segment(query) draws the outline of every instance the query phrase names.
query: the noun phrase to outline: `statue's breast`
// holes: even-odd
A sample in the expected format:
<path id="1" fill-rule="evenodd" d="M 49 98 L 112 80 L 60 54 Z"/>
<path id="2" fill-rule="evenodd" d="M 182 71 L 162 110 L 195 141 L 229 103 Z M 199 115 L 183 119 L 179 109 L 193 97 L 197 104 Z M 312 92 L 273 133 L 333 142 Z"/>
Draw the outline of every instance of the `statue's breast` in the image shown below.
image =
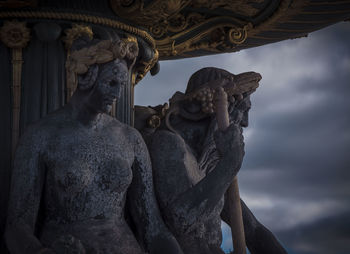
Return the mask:
<path id="1" fill-rule="evenodd" d="M 107 132 L 100 131 L 84 132 L 75 133 L 64 130 L 53 139 L 48 146 L 47 153 L 44 158 L 47 169 L 46 185 L 47 191 L 47 203 L 53 205 L 56 211 L 59 210 L 72 211 L 71 214 L 81 214 L 89 217 L 100 214 L 108 214 L 122 209 L 124 203 L 126 191 L 132 180 L 132 174 L 131 167 L 133 160 L 133 151 L 132 147 L 123 137 L 111 135 Z"/>

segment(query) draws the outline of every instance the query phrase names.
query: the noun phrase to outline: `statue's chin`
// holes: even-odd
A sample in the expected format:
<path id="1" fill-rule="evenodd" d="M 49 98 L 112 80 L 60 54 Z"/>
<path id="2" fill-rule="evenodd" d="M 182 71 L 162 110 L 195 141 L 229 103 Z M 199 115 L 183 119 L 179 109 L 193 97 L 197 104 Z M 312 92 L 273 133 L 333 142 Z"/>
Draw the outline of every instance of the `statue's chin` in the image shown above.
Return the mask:
<path id="1" fill-rule="evenodd" d="M 111 113 L 112 109 L 112 105 L 106 105 L 104 109 L 104 113 L 108 114 Z"/>
<path id="2" fill-rule="evenodd" d="M 102 106 L 101 109 L 100 113 L 104 113 L 108 114 L 111 113 L 112 109 L 113 109 L 113 105 L 116 101 L 116 99 L 112 100 L 114 101 L 106 101 L 100 106 Z"/>

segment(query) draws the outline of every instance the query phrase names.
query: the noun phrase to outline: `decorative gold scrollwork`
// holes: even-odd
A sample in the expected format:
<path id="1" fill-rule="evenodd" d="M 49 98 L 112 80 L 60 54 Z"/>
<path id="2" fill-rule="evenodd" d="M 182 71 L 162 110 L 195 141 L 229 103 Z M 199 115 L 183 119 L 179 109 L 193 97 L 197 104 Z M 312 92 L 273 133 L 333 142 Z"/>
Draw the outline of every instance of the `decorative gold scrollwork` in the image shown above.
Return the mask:
<path id="1" fill-rule="evenodd" d="M 166 33 L 168 29 L 168 24 L 164 22 L 159 22 L 161 23 L 155 24 L 149 28 L 150 30 L 150 31 L 155 38 L 159 38 L 163 37 Z"/>
<path id="2" fill-rule="evenodd" d="M 291 0 L 282 0 L 276 5 L 274 1 L 256 0 L 247 1 L 243 0 L 204 0 L 155 0 L 151 1 L 141 0 L 110 0 L 111 7 L 117 15 L 127 20 L 148 30 L 155 39 L 157 49 L 159 49 L 160 59 L 168 59 L 176 57 L 188 57 L 201 55 L 213 52 L 215 53 L 235 51 L 238 46 L 244 43 L 247 38 L 262 28 L 261 24 L 269 23 L 279 17 L 290 6 Z M 259 17 L 263 17 L 261 22 L 254 27 L 251 23 Z M 271 10 L 271 13 L 265 17 L 267 9 Z"/>
<path id="3" fill-rule="evenodd" d="M 234 49 L 237 45 L 242 44 L 247 38 L 248 31 L 252 26 L 250 23 L 246 25 L 234 25 L 240 22 L 233 18 L 227 17 L 227 20 L 232 20 L 232 22 L 219 23 L 218 25 L 210 26 L 211 23 L 215 23 L 218 18 L 208 19 L 185 31 L 183 33 L 191 33 L 192 31 L 202 27 L 208 27 L 210 29 L 204 30 L 193 37 L 180 43 L 176 43 L 177 39 L 182 36 L 182 33 L 177 33 L 173 36 L 157 41 L 159 53 L 162 57 L 166 59 L 173 56 L 180 56 L 187 57 L 186 53 L 204 49 L 211 52 L 216 53 Z"/>
<path id="4" fill-rule="evenodd" d="M 135 79 L 135 84 L 137 84 L 151 69 L 157 62 L 159 58 L 159 54 L 158 50 L 156 50 L 154 55 L 152 59 L 150 61 L 146 62 L 139 62 L 139 67 L 134 71 L 138 74 L 137 75 Z"/>
<path id="5" fill-rule="evenodd" d="M 110 0 L 111 7 L 118 16 L 131 20 L 134 23 L 141 24 L 147 27 L 152 34 L 155 38 L 160 38 L 164 36 L 167 32 L 169 28 L 169 24 L 173 17 L 177 15 L 183 8 L 190 4 L 191 0 L 170 0 L 166 1 L 162 0 L 157 0 L 153 1 L 146 6 L 144 2 L 140 0 L 132 1 L 114 0 Z"/>
<path id="6" fill-rule="evenodd" d="M 154 49 L 156 48 L 155 42 L 152 36 L 146 31 L 116 20 L 108 18 L 97 16 L 85 14 L 66 12 L 42 11 L 20 10 L 18 11 L 0 11 L 0 19 L 13 18 L 25 18 L 30 19 L 34 18 L 45 19 L 53 19 L 66 20 L 78 22 L 83 22 L 95 24 L 102 25 L 122 30 L 131 34 L 138 36 L 142 38 Z"/>
<path id="7" fill-rule="evenodd" d="M 166 114 L 169 109 L 169 106 L 166 102 L 165 104 L 157 106 L 158 107 L 151 107 L 158 113 L 151 116 L 147 119 L 147 126 L 154 129 L 158 128 L 161 124 L 162 119 L 165 118 Z"/>
<path id="8" fill-rule="evenodd" d="M 250 22 L 249 24 L 245 26 L 242 28 L 233 28 L 229 30 L 228 34 L 228 38 L 231 43 L 238 45 L 244 43 L 247 38 L 248 35 L 247 30 L 251 28 L 252 28 L 252 24 Z"/>

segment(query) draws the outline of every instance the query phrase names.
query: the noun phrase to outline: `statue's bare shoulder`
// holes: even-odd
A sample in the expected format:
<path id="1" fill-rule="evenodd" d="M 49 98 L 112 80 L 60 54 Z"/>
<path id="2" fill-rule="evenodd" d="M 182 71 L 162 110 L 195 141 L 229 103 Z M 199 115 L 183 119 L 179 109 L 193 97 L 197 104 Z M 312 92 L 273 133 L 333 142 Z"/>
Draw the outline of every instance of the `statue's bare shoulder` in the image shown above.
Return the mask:
<path id="1" fill-rule="evenodd" d="M 52 136 L 57 135 L 57 131 L 63 128 L 64 123 L 62 122 L 63 118 L 62 114 L 59 109 L 53 113 L 48 115 L 44 117 L 38 121 L 31 124 L 27 127 L 22 135 L 17 149 L 21 150 L 30 148 L 34 150 L 40 151 L 44 151 L 48 142 Z"/>
<path id="2" fill-rule="evenodd" d="M 189 150 L 190 149 L 181 136 L 168 130 L 157 130 L 153 135 L 149 145 L 150 152 L 152 159 L 153 172 L 155 181 L 158 189 L 162 189 L 162 191 L 158 192 L 160 203 L 165 206 L 170 203 L 172 198 L 176 197 L 190 188 L 202 177 L 199 173 L 197 161 Z"/>

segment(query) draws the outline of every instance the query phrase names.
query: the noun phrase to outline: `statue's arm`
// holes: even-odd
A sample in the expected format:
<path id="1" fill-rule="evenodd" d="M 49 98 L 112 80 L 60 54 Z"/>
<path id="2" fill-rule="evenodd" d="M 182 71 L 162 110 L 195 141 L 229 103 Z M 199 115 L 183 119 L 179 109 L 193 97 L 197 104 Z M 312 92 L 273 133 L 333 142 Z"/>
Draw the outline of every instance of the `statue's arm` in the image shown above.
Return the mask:
<path id="1" fill-rule="evenodd" d="M 138 235 L 142 237 L 148 251 L 152 254 L 164 253 L 171 254 L 183 254 L 176 240 L 166 227 L 161 217 L 155 196 L 154 191 L 152 172 L 151 163 L 147 148 L 140 134 L 137 132 L 135 135 L 135 157 L 133 167 L 133 179 L 128 191 L 128 195 L 127 200 L 132 219 L 135 224 Z"/>
<path id="2" fill-rule="evenodd" d="M 7 222 L 5 234 L 5 240 L 10 253 L 50 253 L 50 250 L 43 248 L 40 242 L 35 235 L 35 226 L 41 198 L 44 181 L 44 168 L 41 164 L 41 160 L 42 144 L 39 143 L 42 139 L 42 136 L 36 134 L 30 129 L 21 139 L 15 155 L 15 159 L 11 179 L 11 186 Z"/>
<path id="3" fill-rule="evenodd" d="M 167 210 L 170 215 L 169 222 L 175 227 L 182 227 L 179 231 L 185 231 L 191 228 L 191 226 L 202 221 L 206 221 L 224 195 L 224 194 L 231 183 L 234 177 L 240 168 L 244 152 L 244 146 L 240 131 L 235 129 L 237 127 L 230 127 L 230 130 L 222 134 L 220 139 L 225 140 L 226 144 L 222 145 L 224 154 L 223 153 L 215 168 L 199 182 L 183 191 L 173 198 L 173 201 L 168 203 Z M 181 140 L 175 134 L 168 132 L 169 133 L 165 138 L 165 134 L 159 135 L 164 137 L 156 137 L 152 140 L 151 147 L 154 170 L 164 172 L 161 178 L 156 179 L 156 185 L 162 181 L 169 181 L 178 182 L 185 181 L 188 179 L 168 179 L 166 178 L 182 176 L 181 172 L 188 171 L 192 171 L 188 167 L 196 166 L 187 162 L 185 154 L 189 152 L 185 145 L 181 144 Z M 168 184 L 169 188 L 174 188 L 168 190 L 170 196 L 171 192 L 176 193 L 176 184 Z M 158 196 L 162 196 L 165 189 L 157 189 Z M 161 146 L 162 143 L 168 143 L 168 146 Z M 165 200 L 159 202 L 165 203 Z M 178 151 L 170 151 L 174 149 Z"/>
<path id="4" fill-rule="evenodd" d="M 286 250 L 283 247 L 269 229 L 268 229 L 258 221 L 254 215 L 243 201 L 241 199 L 242 214 L 245 234 L 246 244 L 251 254 L 268 254 L 272 253 L 277 254 L 287 254 Z M 225 199 L 225 204 L 223 209 L 221 213 L 221 217 L 223 221 L 230 225 L 229 220 L 229 211 L 227 203 Z"/>

